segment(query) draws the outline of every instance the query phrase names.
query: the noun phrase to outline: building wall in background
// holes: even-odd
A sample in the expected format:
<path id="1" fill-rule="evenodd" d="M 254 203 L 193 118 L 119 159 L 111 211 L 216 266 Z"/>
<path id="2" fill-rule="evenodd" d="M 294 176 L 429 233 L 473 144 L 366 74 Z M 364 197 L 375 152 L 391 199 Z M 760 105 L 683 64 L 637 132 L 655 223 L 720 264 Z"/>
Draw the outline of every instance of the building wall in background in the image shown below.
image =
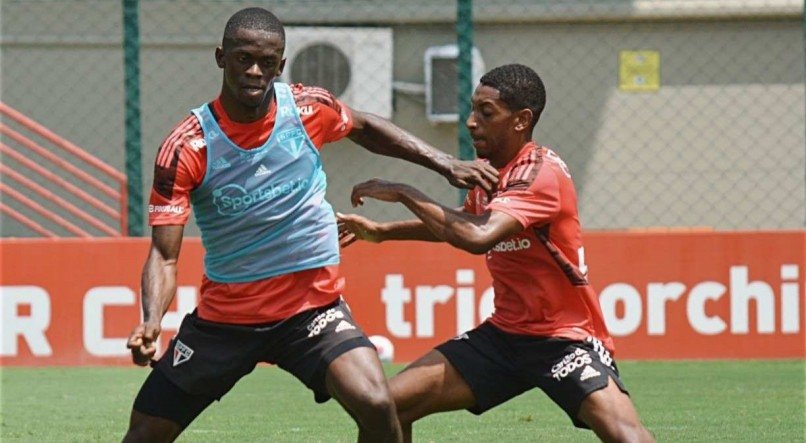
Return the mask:
<path id="1" fill-rule="evenodd" d="M 581 218 L 587 228 L 608 229 L 660 226 L 709 226 L 718 229 L 803 228 L 806 216 L 806 114 L 804 106 L 804 38 L 801 20 L 787 16 L 713 20 L 665 19 L 595 22 L 591 17 L 543 18 L 525 2 L 510 2 L 508 14 L 495 14 L 492 2 L 477 2 L 476 43 L 488 68 L 517 61 L 537 69 L 548 88 L 548 105 L 535 133 L 536 141 L 553 147 L 568 163 L 579 189 Z M 123 171 L 123 81 L 120 7 L 115 1 L 27 2 L 2 2 L 1 99 Z M 228 16 L 243 5 L 236 2 L 142 2 L 140 14 L 144 192 L 147 200 L 156 150 L 167 133 L 192 107 L 214 98 L 220 89 L 221 73 L 214 64 L 213 51 Z M 423 53 L 427 47 L 455 42 L 452 2 L 414 2 L 408 15 L 381 5 L 358 9 L 354 1 L 278 5 L 278 15 L 292 25 L 319 24 L 329 15 L 330 23 L 391 26 L 394 33 L 394 81 L 423 83 Z M 398 160 L 377 157 L 345 140 L 322 150 L 330 185 L 328 197 L 338 211 L 349 211 L 349 190 L 356 183 L 376 176 L 413 183 L 445 204 L 456 206 L 459 193 L 437 174 Z M 433 125 L 426 120 L 423 95 L 398 92 L 394 95 L 394 121 L 446 152 L 457 155 L 456 124 Z M 621 50 L 658 50 L 661 57 L 661 87 L 656 93 L 623 92 L 618 89 L 618 55 Z M 402 207 L 372 203 L 361 209 L 361 213 L 384 220 L 409 217 Z M 3 217 L 0 236 L 30 236 L 30 231 Z M 510 13 L 519 5 L 526 14 Z M 194 223 L 186 231 L 198 235 Z M 318 14 L 329 6 L 330 14 Z"/>

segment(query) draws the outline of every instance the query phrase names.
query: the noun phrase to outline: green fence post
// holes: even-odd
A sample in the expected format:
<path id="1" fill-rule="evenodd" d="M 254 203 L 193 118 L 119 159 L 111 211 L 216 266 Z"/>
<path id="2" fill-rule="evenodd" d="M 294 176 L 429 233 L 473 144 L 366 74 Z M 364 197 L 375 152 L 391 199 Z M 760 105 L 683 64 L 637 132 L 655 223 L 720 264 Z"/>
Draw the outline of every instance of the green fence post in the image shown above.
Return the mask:
<path id="1" fill-rule="evenodd" d="M 139 68 L 139 27 L 138 12 L 139 0 L 122 0 L 124 34 L 123 38 L 124 60 L 125 106 L 125 165 L 127 180 L 128 200 L 127 204 L 128 236 L 143 236 L 143 205 L 141 159 L 141 145 L 140 91 Z"/>
<path id="2" fill-rule="evenodd" d="M 459 158 L 465 160 L 475 159 L 475 153 L 472 144 L 472 139 L 465 124 L 470 112 L 470 97 L 473 91 L 472 64 L 473 31 L 472 12 L 472 0 L 457 0 L 457 22 L 456 26 L 457 44 L 459 51 L 457 63 L 458 105 L 458 134 Z M 464 202 L 467 190 L 461 189 L 459 196 L 459 205 Z"/>

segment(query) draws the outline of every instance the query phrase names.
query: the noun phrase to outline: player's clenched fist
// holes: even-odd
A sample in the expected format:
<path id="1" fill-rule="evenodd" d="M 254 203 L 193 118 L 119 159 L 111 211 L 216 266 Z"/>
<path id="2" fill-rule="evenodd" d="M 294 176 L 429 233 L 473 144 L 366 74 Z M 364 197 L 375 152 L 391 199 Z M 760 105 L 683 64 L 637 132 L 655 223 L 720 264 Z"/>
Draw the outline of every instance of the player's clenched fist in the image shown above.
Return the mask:
<path id="1" fill-rule="evenodd" d="M 454 186 L 461 188 L 472 189 L 477 186 L 482 188 L 486 194 L 490 195 L 495 189 L 498 182 L 499 171 L 486 162 L 473 160 L 467 161 L 452 159 L 449 163 L 449 172 L 447 176 L 450 183 Z"/>
<path id="2" fill-rule="evenodd" d="M 143 323 L 134 328 L 127 342 L 127 347 L 131 350 L 133 362 L 140 366 L 147 366 L 156 354 L 156 341 L 161 331 L 160 325 L 151 323 Z"/>

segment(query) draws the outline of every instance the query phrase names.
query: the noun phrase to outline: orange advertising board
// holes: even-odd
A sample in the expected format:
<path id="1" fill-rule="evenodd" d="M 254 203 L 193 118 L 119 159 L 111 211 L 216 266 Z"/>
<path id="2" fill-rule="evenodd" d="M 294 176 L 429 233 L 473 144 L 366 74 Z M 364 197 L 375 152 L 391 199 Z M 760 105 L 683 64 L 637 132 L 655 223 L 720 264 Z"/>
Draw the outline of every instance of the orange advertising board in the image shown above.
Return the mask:
<path id="1" fill-rule="evenodd" d="M 806 358 L 804 261 L 806 254 L 806 231 L 783 232 L 707 233 L 635 233 L 589 232 L 585 237 L 585 256 L 592 285 L 598 290 L 604 316 L 616 343 L 616 357 L 623 359 L 753 358 Z M 139 278 L 148 248 L 148 239 L 52 240 L 1 239 L 0 318 L 0 364 L 8 366 L 73 365 L 113 365 L 130 364 L 124 340 L 139 321 Z M 440 342 L 477 325 L 492 312 L 491 278 L 481 256 L 471 255 L 442 244 L 403 242 L 356 244 L 343 251 L 342 269 L 347 281 L 345 296 L 355 317 L 369 335 L 382 335 L 392 342 L 396 362 L 412 360 Z M 183 313 L 193 309 L 198 298 L 203 252 L 199 239 L 185 239 L 180 260 L 177 297 L 163 321 L 163 349 L 181 321 Z"/>

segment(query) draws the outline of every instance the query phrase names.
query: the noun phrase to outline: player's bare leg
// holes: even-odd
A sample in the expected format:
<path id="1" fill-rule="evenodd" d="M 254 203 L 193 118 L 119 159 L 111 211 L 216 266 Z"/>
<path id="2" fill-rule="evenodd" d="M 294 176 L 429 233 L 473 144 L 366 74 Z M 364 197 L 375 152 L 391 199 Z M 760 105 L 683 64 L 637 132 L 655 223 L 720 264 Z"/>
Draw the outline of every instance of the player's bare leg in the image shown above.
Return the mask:
<path id="1" fill-rule="evenodd" d="M 609 379 L 608 386 L 589 395 L 581 404 L 578 418 L 588 425 L 603 442 L 654 442 L 655 440 L 646 428 L 642 425 L 630 397 L 621 391 L 613 380 Z"/>
<path id="2" fill-rule="evenodd" d="M 403 432 L 405 442 L 412 442 L 412 425 L 414 421 L 433 413 L 464 409 L 475 405 L 475 398 L 470 388 L 458 372 L 439 351 L 433 350 L 427 354 L 409 365 L 400 373 L 394 376 L 389 382 Z"/>
<path id="3" fill-rule="evenodd" d="M 402 442 L 402 434 L 388 384 L 375 350 L 368 347 L 361 347 L 350 350 L 338 357 L 329 365 L 326 376 L 326 383 L 330 395 L 338 401 L 355 420 L 359 428 L 358 442 Z"/>
<path id="4" fill-rule="evenodd" d="M 164 418 L 156 417 L 144 414 L 134 410 L 131 413 L 129 429 L 123 439 L 123 443 L 146 442 L 153 443 L 172 442 L 179 436 L 183 429 L 180 425 Z"/>

